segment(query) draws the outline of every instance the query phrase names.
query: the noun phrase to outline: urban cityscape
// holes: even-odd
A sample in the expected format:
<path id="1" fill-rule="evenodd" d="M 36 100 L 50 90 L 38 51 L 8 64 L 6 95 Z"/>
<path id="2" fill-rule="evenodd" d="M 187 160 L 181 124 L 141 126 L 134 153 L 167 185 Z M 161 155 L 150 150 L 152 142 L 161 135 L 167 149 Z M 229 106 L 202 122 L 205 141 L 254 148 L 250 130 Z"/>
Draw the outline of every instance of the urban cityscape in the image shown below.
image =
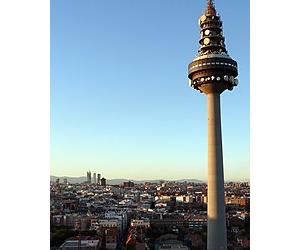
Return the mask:
<path id="1" fill-rule="evenodd" d="M 51 249 L 161 249 L 206 249 L 207 225 L 207 184 L 203 182 L 193 182 L 185 181 L 181 182 L 160 180 L 155 182 L 135 183 L 129 180 L 117 185 L 109 185 L 106 179 L 99 174 L 88 171 L 86 177 L 86 181 L 82 183 L 69 183 L 67 178 L 51 181 L 50 192 Z M 250 249 L 250 182 L 225 182 L 225 196 L 228 249 Z"/>
<path id="2" fill-rule="evenodd" d="M 223 22 L 213 0 L 207 0 L 198 20 L 198 38 L 193 40 L 199 44 L 195 55 L 192 60 L 186 61 L 186 55 L 194 52 L 189 45 L 184 53 L 185 62 L 180 62 L 179 73 L 173 80 L 174 71 L 171 56 L 158 68 L 164 71 L 153 74 L 152 64 L 160 63 L 160 57 L 147 61 L 152 55 L 150 49 L 147 57 L 135 50 L 134 40 L 126 45 L 134 50 L 126 57 L 130 62 L 123 63 L 120 56 L 111 57 L 102 46 L 94 45 L 101 51 L 101 55 L 107 53 L 106 59 L 96 60 L 90 67 L 100 69 L 102 73 L 97 70 L 93 71 L 95 79 L 86 85 L 80 81 L 75 83 L 80 77 L 90 71 L 89 66 L 76 78 L 74 68 L 68 68 L 75 74 L 69 74 L 69 87 L 63 80 L 65 72 L 56 73 L 56 88 L 61 90 L 56 96 L 55 126 L 52 148 L 53 175 L 50 180 L 50 249 L 73 250 L 79 249 L 94 250 L 114 249 L 119 250 L 178 250 L 242 250 L 250 249 L 250 183 L 247 176 L 249 152 L 247 142 L 247 104 L 244 97 L 248 98 L 247 84 L 241 83 L 243 92 L 239 100 L 231 101 L 234 111 L 226 112 L 225 140 L 224 148 L 227 153 L 223 160 L 223 148 L 221 100 L 227 103 L 234 94 L 227 94 L 227 99 L 220 98 L 222 93 L 235 93 L 240 91 L 240 80 L 248 81 L 245 71 L 245 63 L 237 53 L 232 58 L 225 44 L 225 36 L 223 32 Z M 200 94 L 205 95 L 206 115 L 207 139 L 196 140 L 198 128 L 194 122 L 200 118 L 196 96 L 200 99 Z M 125 35 L 107 41 L 100 36 L 93 40 L 74 32 L 74 36 L 92 43 L 100 41 L 109 45 Z M 203 177 L 199 172 L 199 152 L 207 152 L 205 165 L 207 176 Z M 68 2 L 61 5 L 56 0 L 62 14 L 70 5 L 81 16 L 80 2 L 75 7 Z M 196 95 L 187 94 L 181 85 L 182 76 Z M 91 12 L 98 21 L 102 18 L 90 5 L 85 17 L 89 19 Z M 233 48 L 238 47 L 245 58 L 249 55 L 239 42 Z M 169 75 L 168 84 L 157 82 L 159 77 Z M 82 175 L 84 164 L 88 170 L 85 177 L 68 177 L 68 175 Z M 62 112 L 58 103 L 64 103 L 71 112 Z M 100 12 L 104 6 L 114 9 L 114 5 L 97 3 Z M 82 30 L 87 31 L 95 22 L 91 19 Z M 172 104 L 168 104 L 165 97 L 171 93 L 173 100 Z M 68 56 L 68 64 L 81 61 Z M 70 20 L 74 17 L 70 14 L 66 17 L 62 15 L 60 20 Z M 106 25 L 99 28 L 89 30 L 96 32 L 105 30 Z M 174 80 L 178 92 L 166 92 L 173 89 Z M 165 66 L 169 65 L 170 74 L 165 74 Z M 105 63 L 114 58 L 111 68 Z M 162 55 L 166 49 L 160 49 L 156 56 Z M 147 78 L 156 77 L 156 79 L 146 84 Z M 153 89 L 154 103 L 150 93 L 147 88 Z M 173 113 L 173 121 L 164 117 Z M 227 10 L 228 6 L 222 2 L 222 10 Z M 238 6 L 231 4 L 231 9 L 239 10 Z M 235 175 L 235 181 L 224 181 Z M 68 103 L 62 93 L 73 101 Z M 117 91 L 111 98 L 105 95 Z M 137 84 L 143 83 L 143 88 L 136 88 Z M 63 33 L 58 30 L 56 34 L 59 38 Z M 75 40 L 70 36 L 72 42 L 67 45 L 66 50 Z M 159 43 L 150 43 L 158 45 L 165 42 L 162 38 Z M 173 50 L 169 50 L 173 57 L 177 53 Z M 141 56 L 140 60 L 135 60 L 134 55 Z M 224 160 L 230 159 L 230 164 L 224 164 Z M 92 48 L 87 54 L 95 55 Z M 131 85 L 133 75 L 137 81 Z M 144 65 L 142 70 L 138 70 L 139 64 Z M 142 24 L 138 30 L 146 30 Z M 133 27 L 140 22 L 132 21 Z M 127 48 L 119 51 L 126 54 Z M 116 179 L 112 177 L 120 176 L 124 179 Z M 71 95 L 65 90 L 70 87 Z M 167 32 L 160 32 L 158 38 Z M 239 69 L 241 61 L 242 66 L 241 75 Z M 141 8 L 147 9 L 146 2 Z M 108 81 L 113 78 L 113 82 L 108 85 Z M 73 32 L 71 25 L 67 30 Z M 244 30 L 244 26 L 240 25 L 239 29 Z M 176 34 L 176 38 L 185 36 Z M 232 24 L 236 19 L 232 16 Z M 160 99 L 156 93 L 162 94 Z M 151 30 L 155 25 L 148 26 Z M 112 18 L 106 13 L 106 18 Z M 63 62 L 60 69 L 65 67 Z M 157 91 L 162 87 L 164 91 Z M 201 143 L 201 150 L 197 149 Z M 176 175 L 183 178 L 176 179 Z M 181 98 L 183 92 L 186 96 Z"/>

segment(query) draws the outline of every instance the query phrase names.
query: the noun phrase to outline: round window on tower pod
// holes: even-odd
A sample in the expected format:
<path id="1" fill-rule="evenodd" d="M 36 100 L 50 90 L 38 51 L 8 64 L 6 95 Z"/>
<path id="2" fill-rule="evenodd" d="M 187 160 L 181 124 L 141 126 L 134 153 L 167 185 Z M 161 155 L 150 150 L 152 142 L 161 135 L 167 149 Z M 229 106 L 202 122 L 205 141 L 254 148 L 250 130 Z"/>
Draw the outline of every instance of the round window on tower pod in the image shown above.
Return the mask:
<path id="1" fill-rule="evenodd" d="M 210 39 L 209 38 L 205 38 L 203 42 L 204 42 L 205 45 L 209 45 L 210 43 Z"/>
<path id="2" fill-rule="evenodd" d="M 202 23 L 206 20 L 206 16 L 204 15 L 202 15 L 198 20 L 198 24 L 200 27 Z"/>
<path id="3" fill-rule="evenodd" d="M 205 21 L 207 17 L 204 15 L 203 14 L 200 18 L 200 21 L 203 22 Z"/>

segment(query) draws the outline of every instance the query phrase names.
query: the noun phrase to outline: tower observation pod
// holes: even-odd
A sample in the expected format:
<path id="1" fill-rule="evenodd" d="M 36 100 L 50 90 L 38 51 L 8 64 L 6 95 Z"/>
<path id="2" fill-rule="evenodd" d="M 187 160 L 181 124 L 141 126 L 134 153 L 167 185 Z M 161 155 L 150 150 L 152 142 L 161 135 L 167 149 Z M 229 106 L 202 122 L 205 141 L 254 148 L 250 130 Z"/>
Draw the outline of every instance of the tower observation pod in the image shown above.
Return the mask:
<path id="1" fill-rule="evenodd" d="M 225 212 L 224 185 L 222 142 L 221 124 L 220 95 L 225 90 L 231 90 L 238 85 L 237 74 L 238 76 L 237 63 L 228 54 L 224 42 L 225 40 L 222 31 L 222 23 L 220 17 L 217 13 L 214 4 L 212 0 L 208 0 L 206 9 L 203 15 L 199 18 L 200 34 L 200 41 L 199 39 L 200 48 L 196 57 L 188 66 L 188 77 L 190 81 L 190 86 L 196 90 L 207 95 L 208 117 L 208 213 L 207 250 L 227 250 L 227 238 Z"/>

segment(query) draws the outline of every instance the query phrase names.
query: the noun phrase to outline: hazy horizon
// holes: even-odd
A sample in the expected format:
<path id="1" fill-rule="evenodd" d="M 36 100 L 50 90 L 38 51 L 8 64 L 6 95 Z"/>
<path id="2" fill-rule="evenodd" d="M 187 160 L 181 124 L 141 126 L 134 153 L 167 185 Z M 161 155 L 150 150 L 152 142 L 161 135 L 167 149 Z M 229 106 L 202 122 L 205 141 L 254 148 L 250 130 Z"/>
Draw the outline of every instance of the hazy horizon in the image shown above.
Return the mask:
<path id="1" fill-rule="evenodd" d="M 164 180 L 168 181 L 181 180 L 196 180 L 206 182 L 207 180 L 207 178 L 195 178 L 191 177 L 187 178 L 184 177 L 180 178 L 167 178 L 169 177 L 163 178 L 147 178 L 147 177 L 139 179 L 126 177 L 112 177 L 102 176 L 101 174 L 101 178 L 104 177 L 108 180 L 112 180 L 121 179 L 141 181 L 154 180 Z M 59 176 L 51 174 L 49 175 L 52 177 L 56 177 L 61 178 L 65 177 L 74 178 L 86 178 L 86 176 L 85 175 L 77 176 L 63 175 Z M 225 179 L 225 181 L 245 181 L 247 182 L 251 180 L 249 178 L 245 178 L 243 179 Z M 95 173 L 91 171 L 92 174 Z M 96 173 L 98 173 L 99 172 L 94 172 Z M 93 179 L 93 176 L 92 177 Z"/>

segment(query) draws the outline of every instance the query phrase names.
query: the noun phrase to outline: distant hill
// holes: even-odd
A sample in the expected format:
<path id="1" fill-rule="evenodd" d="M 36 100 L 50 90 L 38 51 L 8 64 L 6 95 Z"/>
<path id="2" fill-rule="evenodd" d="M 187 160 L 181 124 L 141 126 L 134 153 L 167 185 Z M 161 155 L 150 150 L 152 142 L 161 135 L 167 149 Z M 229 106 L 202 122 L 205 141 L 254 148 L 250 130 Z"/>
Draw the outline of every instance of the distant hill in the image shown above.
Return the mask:
<path id="1" fill-rule="evenodd" d="M 145 182 L 158 183 L 162 180 L 141 180 L 123 179 L 107 179 L 107 184 L 112 185 L 117 185 L 130 180 L 131 181 L 137 184 L 140 184 Z M 50 176 L 50 181 L 54 181 L 53 182 L 58 178 L 59 178 L 61 183 L 62 183 L 65 178 L 69 181 L 68 182 L 73 184 L 76 183 L 82 183 L 86 181 L 87 180 L 85 176 L 79 177 L 72 177 L 62 176 L 60 177 L 54 176 Z M 182 182 L 186 182 L 203 183 L 203 181 L 195 179 L 182 179 L 178 180 L 171 180 L 169 181 Z M 165 180 L 163 181 L 167 181 L 169 180 Z"/>
<path id="2" fill-rule="evenodd" d="M 63 176 L 59 177 L 55 176 L 50 176 L 50 181 L 54 181 L 59 178 L 61 183 L 64 181 L 62 180 L 66 178 L 67 179 L 69 183 L 82 183 L 86 181 L 87 180 L 86 177 L 82 176 L 84 177 L 71 177 Z"/>

